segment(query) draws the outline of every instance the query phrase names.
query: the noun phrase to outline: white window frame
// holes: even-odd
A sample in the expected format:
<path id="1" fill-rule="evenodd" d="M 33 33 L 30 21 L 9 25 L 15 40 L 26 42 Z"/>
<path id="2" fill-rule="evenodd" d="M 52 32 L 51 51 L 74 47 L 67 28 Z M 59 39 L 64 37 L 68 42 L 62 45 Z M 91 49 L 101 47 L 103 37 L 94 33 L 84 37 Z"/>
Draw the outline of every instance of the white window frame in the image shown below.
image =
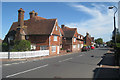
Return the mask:
<path id="1" fill-rule="evenodd" d="M 76 42 L 76 38 L 73 38 L 73 42 Z"/>
<path id="2" fill-rule="evenodd" d="M 57 36 L 54 36 L 54 40 L 52 41 L 57 41 Z"/>
<path id="3" fill-rule="evenodd" d="M 76 48 L 76 45 L 73 45 L 73 48 Z"/>
<path id="4" fill-rule="evenodd" d="M 80 48 L 80 44 L 78 44 L 78 48 Z"/>
<path id="5" fill-rule="evenodd" d="M 83 39 L 82 35 L 81 38 L 82 39 Z"/>
<path id="6" fill-rule="evenodd" d="M 47 50 L 47 46 L 40 46 L 40 50 Z"/>
<path id="7" fill-rule="evenodd" d="M 56 46 L 52 46 L 51 48 L 53 48 L 51 50 L 52 52 L 56 52 Z"/>
<path id="8" fill-rule="evenodd" d="M 36 46 L 35 45 L 31 45 L 31 51 L 32 49 L 35 50 L 36 48 Z"/>

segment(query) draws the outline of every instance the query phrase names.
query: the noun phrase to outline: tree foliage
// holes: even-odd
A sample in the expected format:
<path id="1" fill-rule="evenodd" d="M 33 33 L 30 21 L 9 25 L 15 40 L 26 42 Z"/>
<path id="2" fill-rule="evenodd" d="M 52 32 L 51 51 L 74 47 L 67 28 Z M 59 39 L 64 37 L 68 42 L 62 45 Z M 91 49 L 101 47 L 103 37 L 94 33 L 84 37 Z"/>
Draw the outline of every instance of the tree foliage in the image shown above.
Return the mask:
<path id="1" fill-rule="evenodd" d="M 10 51 L 29 51 L 31 47 L 31 43 L 27 40 L 21 40 L 19 41 L 15 41 L 14 44 L 13 49 Z"/>
<path id="2" fill-rule="evenodd" d="M 99 38 L 95 40 L 95 43 L 99 44 L 103 44 L 103 39 L 101 38 Z"/>

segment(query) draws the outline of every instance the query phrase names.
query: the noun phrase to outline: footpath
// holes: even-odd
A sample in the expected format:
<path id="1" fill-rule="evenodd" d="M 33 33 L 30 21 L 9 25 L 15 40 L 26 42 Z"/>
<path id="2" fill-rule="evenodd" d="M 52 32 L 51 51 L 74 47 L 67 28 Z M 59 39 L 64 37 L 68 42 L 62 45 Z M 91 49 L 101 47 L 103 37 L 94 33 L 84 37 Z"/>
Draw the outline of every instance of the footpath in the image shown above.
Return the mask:
<path id="1" fill-rule="evenodd" d="M 102 60 L 98 63 L 99 67 L 97 68 L 96 69 L 94 78 L 99 78 L 97 79 L 102 78 L 108 78 L 114 80 L 119 80 L 120 72 L 120 67 L 115 65 L 115 59 L 114 52 L 110 49 L 102 58 Z"/>

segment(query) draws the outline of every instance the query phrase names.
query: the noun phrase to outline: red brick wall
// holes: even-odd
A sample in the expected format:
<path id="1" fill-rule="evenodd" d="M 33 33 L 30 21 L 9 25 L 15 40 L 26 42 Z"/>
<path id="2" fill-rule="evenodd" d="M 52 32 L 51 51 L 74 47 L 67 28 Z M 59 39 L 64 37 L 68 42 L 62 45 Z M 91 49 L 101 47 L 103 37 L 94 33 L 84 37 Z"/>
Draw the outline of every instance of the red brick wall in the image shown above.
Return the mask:
<path id="1" fill-rule="evenodd" d="M 36 44 L 36 50 L 40 50 L 40 46 L 45 45 L 49 46 L 49 36 L 45 35 L 30 35 L 28 40 L 32 43 L 35 44 Z"/>
<path id="2" fill-rule="evenodd" d="M 86 44 L 87 46 L 91 46 L 91 39 L 88 37 L 86 37 Z"/>
<path id="3" fill-rule="evenodd" d="M 50 43 L 49 52 L 50 50 L 50 55 L 58 54 L 57 53 L 59 48 L 59 52 L 60 50 L 60 34 L 59 30 L 60 32 L 57 21 L 56 24 L 53 30 L 52 35 L 48 38 L 50 38 L 49 43 L 50 41 L 49 45 Z M 56 52 L 52 52 L 52 46 L 56 46 Z M 57 41 L 54 41 L 54 36 L 57 36 Z M 56 29 L 57 26 L 57 31 Z"/>

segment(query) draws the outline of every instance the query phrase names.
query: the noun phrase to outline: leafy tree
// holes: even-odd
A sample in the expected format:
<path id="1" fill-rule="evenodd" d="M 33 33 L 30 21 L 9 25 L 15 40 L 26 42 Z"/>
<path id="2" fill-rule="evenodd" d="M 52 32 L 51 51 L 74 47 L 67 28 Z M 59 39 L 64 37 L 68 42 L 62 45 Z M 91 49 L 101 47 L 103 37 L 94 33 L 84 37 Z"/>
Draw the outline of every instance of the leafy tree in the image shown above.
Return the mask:
<path id="1" fill-rule="evenodd" d="M 10 51 L 29 51 L 31 47 L 31 43 L 27 40 L 21 40 L 19 41 L 15 41 L 14 44 L 13 49 Z"/>
<path id="2" fill-rule="evenodd" d="M 95 40 L 95 43 L 99 44 L 103 44 L 103 39 L 101 38 L 99 38 Z"/>
<path id="3" fill-rule="evenodd" d="M 106 42 L 107 46 L 112 47 L 114 47 L 114 43 L 113 40 L 109 40 L 111 41 Z"/>

